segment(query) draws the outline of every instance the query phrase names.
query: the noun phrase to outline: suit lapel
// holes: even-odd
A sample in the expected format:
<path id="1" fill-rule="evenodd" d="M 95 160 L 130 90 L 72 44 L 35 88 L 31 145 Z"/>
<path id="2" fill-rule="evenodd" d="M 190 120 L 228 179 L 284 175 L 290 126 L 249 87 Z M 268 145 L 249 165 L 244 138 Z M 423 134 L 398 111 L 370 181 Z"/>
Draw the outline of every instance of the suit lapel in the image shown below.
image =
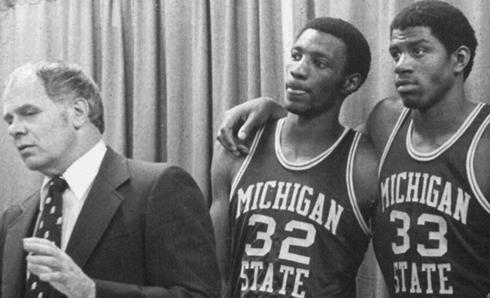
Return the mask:
<path id="1" fill-rule="evenodd" d="M 15 212 L 21 213 L 14 221 L 8 229 L 6 237 L 4 249 L 2 274 L 3 278 L 2 283 L 2 296 L 7 297 L 22 297 L 24 281 L 22 280 L 26 278 L 25 253 L 23 248 L 22 239 L 30 236 L 28 234 L 35 219 L 39 204 L 39 193 L 36 193 L 37 198 L 26 200 Z"/>
<path id="2" fill-rule="evenodd" d="M 96 246 L 120 205 L 122 201 L 122 197 L 117 193 L 116 189 L 129 178 L 126 159 L 108 148 L 100 169 L 95 179 L 92 187 L 83 206 L 68 243 L 66 251 L 78 265 L 82 268 Z"/>

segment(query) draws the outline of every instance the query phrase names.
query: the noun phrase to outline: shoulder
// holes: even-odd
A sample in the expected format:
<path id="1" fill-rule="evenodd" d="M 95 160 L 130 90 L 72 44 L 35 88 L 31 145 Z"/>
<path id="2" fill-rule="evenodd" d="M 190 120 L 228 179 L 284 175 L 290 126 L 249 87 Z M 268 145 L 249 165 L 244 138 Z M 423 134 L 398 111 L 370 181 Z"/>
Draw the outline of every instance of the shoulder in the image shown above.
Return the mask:
<path id="1" fill-rule="evenodd" d="M 214 194 L 221 191 L 225 193 L 229 193 L 232 183 L 234 178 L 238 172 L 242 164 L 246 157 L 242 155 L 238 156 L 233 154 L 222 146 L 218 141 L 214 146 L 213 155 L 211 169 L 211 176 L 213 191 Z M 214 201 L 215 195 L 213 195 L 213 199 Z M 215 196 L 217 197 L 223 197 L 221 196 Z"/>
<path id="2" fill-rule="evenodd" d="M 250 158 L 254 153 L 254 144 L 260 141 L 261 136 L 264 126 L 256 128 L 252 135 L 253 137 L 247 139 L 246 143 L 243 145 L 252 150 L 247 153 L 247 155 L 242 154 L 238 155 L 234 154 L 226 148 L 219 142 L 215 142 L 213 153 L 212 163 L 211 168 L 212 180 L 216 177 L 223 181 L 227 184 L 231 184 L 241 167 L 245 159 Z"/>
<path id="3" fill-rule="evenodd" d="M 106 167 L 101 169 L 101 173 L 99 173 L 106 181 L 116 187 L 121 184 L 122 188 L 129 189 L 133 192 L 147 193 L 149 191 L 163 191 L 162 186 L 171 189 L 184 185 L 188 185 L 192 187 L 197 187 L 197 184 L 188 172 L 179 166 L 170 163 L 158 162 L 152 162 L 128 158 L 112 151 L 102 165 Z M 123 183 L 128 180 L 130 183 Z"/>
<path id="4" fill-rule="evenodd" d="M 366 127 L 367 133 L 370 137 L 376 151 L 380 156 L 398 119 L 404 108 L 404 106 L 400 98 L 394 97 L 390 97 L 382 100 L 377 103 L 371 112 L 368 118 Z"/>
<path id="5" fill-rule="evenodd" d="M 186 183 L 195 184 L 195 182 L 191 175 L 184 169 L 177 165 L 171 163 L 157 162 L 149 162 L 145 161 L 128 159 L 128 166 L 130 173 L 131 177 L 137 177 L 144 178 L 147 180 L 162 184 L 162 183 L 169 184 L 165 181 L 174 181 L 179 184 Z"/>
<path id="6" fill-rule="evenodd" d="M 181 172 L 181 171 L 186 172 L 180 166 L 174 165 L 170 163 L 160 162 L 151 162 L 139 160 L 131 159 L 127 159 L 128 164 L 128 168 L 133 177 L 136 174 L 140 175 L 153 176 L 157 177 L 166 174 L 177 174 Z"/>
<path id="7" fill-rule="evenodd" d="M 486 199 L 490 201 L 490 163 L 488 162 L 488 158 L 490 155 L 490 125 L 487 124 L 483 129 L 482 134 L 480 138 L 475 140 L 476 141 L 475 154 L 473 162 L 473 167 L 476 181 Z M 487 120 L 490 120 L 488 117 Z"/>
<path id="8" fill-rule="evenodd" d="M 365 135 L 361 135 L 354 158 L 353 173 L 353 178 L 354 188 L 359 205 L 362 211 L 365 211 L 372 208 L 376 202 L 377 198 L 378 180 L 377 181 L 378 161 L 378 156 L 370 139 Z"/>
<path id="9" fill-rule="evenodd" d="M 132 196 L 138 194 L 146 198 L 150 201 L 159 201 L 163 204 L 179 204 L 182 202 L 188 202 L 196 200 L 206 202 L 197 183 L 191 175 L 186 170 L 179 166 L 171 163 L 153 162 L 131 159 L 126 159 L 129 178 L 129 183 L 123 184 L 119 191 L 124 194 L 123 188 Z M 165 198 L 161 201 L 159 198 Z"/>
<path id="10" fill-rule="evenodd" d="M 382 99 L 375 105 L 372 112 L 374 113 L 385 112 L 389 111 L 392 112 L 396 112 L 399 114 L 404 108 L 403 102 L 402 102 L 401 98 L 395 96 L 391 96 Z M 380 116 L 382 115 L 378 115 L 376 116 Z"/>

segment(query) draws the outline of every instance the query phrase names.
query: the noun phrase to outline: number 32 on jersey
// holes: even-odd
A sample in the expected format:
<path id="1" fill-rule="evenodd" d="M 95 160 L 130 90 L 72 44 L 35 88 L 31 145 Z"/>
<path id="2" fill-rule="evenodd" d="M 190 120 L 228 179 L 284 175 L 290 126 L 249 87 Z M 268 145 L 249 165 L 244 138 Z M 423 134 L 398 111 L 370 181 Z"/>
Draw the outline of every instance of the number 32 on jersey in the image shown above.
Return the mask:
<path id="1" fill-rule="evenodd" d="M 265 228 L 257 232 L 253 244 L 249 243 L 245 244 L 245 254 L 250 257 L 262 257 L 270 253 L 277 253 L 271 252 L 273 241 L 273 236 L 279 228 L 288 236 L 281 242 L 278 255 L 278 259 L 296 263 L 301 267 L 269 263 L 261 261 L 251 261 L 243 260 L 240 277 L 242 282 L 242 292 L 247 290 L 273 293 L 275 292 L 281 295 L 288 295 L 301 298 L 305 296 L 305 292 L 301 289 L 303 284 L 303 279 L 309 276 L 308 266 L 311 260 L 310 256 L 300 254 L 293 252 L 295 248 L 306 248 L 311 246 L 314 242 L 316 234 L 316 230 L 313 224 L 296 220 L 292 220 L 286 223 L 284 227 L 278 227 L 275 219 L 269 216 L 260 214 L 255 214 L 249 217 L 248 226 L 252 226 L 260 225 Z M 274 275 L 278 273 L 282 275 L 281 282 L 275 290 L 273 285 Z M 292 284 L 291 293 L 287 293 L 287 285 Z M 293 233 L 302 236 L 298 237 L 292 235 Z M 280 266 L 274 270 L 274 265 Z M 250 276 L 247 272 L 253 273 Z"/>

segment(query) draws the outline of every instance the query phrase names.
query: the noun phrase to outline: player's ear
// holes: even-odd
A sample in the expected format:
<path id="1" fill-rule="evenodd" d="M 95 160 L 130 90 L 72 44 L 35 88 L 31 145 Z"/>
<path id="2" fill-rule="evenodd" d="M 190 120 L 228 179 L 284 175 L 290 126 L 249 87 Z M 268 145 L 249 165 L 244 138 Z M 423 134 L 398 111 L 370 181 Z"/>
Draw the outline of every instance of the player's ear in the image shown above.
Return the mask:
<path id="1" fill-rule="evenodd" d="M 471 57 L 471 52 L 470 50 L 467 46 L 463 45 L 459 47 L 452 54 L 455 59 L 455 62 L 453 68 L 455 74 L 462 73 L 469 62 Z"/>
<path id="2" fill-rule="evenodd" d="M 361 79 L 361 75 L 358 73 L 353 73 L 355 74 L 350 74 L 345 77 L 343 84 L 340 91 L 347 96 L 352 93 L 356 91 L 360 86 Z"/>

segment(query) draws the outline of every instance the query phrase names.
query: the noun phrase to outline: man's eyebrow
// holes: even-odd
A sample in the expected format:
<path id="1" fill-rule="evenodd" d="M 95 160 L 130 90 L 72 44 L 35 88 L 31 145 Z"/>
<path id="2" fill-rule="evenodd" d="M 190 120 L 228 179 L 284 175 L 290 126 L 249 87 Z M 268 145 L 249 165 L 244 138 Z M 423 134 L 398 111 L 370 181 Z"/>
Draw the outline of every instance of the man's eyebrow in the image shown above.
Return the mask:
<path id="1" fill-rule="evenodd" d="M 395 43 L 396 46 L 398 43 L 402 43 L 407 44 L 413 46 L 413 45 L 417 45 L 423 43 L 430 43 L 430 41 L 428 39 L 424 38 L 416 38 L 418 39 L 410 40 L 406 40 L 399 42 Z M 390 49 L 392 46 L 394 45 L 390 45 Z"/>
<path id="2" fill-rule="evenodd" d="M 37 106 L 30 104 L 24 104 L 24 105 L 17 107 L 11 112 L 6 113 L 1 117 L 5 120 L 3 121 L 7 121 L 9 120 L 13 117 L 12 114 L 24 114 L 30 111 L 40 111 L 41 109 Z"/>
<path id="3" fill-rule="evenodd" d="M 31 104 L 25 104 L 21 106 L 16 108 L 15 111 L 20 112 L 22 112 L 33 109 L 38 110 L 39 110 L 39 107 Z"/>
<path id="4" fill-rule="evenodd" d="M 31 104 L 24 104 L 24 105 L 17 107 L 12 111 L 17 114 L 22 114 L 32 110 L 39 111 L 40 109 L 39 107 Z"/>
<path id="5" fill-rule="evenodd" d="M 319 51 L 313 51 L 310 53 L 314 56 L 321 57 L 329 58 L 331 56 L 323 52 Z"/>
<path id="6" fill-rule="evenodd" d="M 416 40 L 410 41 L 409 40 L 408 44 L 413 46 L 414 45 L 418 45 L 426 43 L 430 43 L 430 41 L 424 38 L 421 38 Z"/>
<path id="7" fill-rule="evenodd" d="M 297 51 L 304 52 L 302 53 L 306 52 L 312 56 L 315 57 L 326 58 L 330 58 L 330 55 L 327 54 L 323 52 L 319 51 L 311 50 L 313 51 L 305 51 L 302 47 L 298 46 L 294 47 L 292 47 L 291 51 L 295 50 Z"/>
<path id="8" fill-rule="evenodd" d="M 424 38 L 418 38 L 420 39 L 413 40 L 409 40 L 393 43 L 395 44 L 390 44 L 388 50 L 391 51 L 397 49 L 399 46 L 399 44 L 404 44 L 411 47 L 426 44 L 431 42 L 428 39 Z"/>

